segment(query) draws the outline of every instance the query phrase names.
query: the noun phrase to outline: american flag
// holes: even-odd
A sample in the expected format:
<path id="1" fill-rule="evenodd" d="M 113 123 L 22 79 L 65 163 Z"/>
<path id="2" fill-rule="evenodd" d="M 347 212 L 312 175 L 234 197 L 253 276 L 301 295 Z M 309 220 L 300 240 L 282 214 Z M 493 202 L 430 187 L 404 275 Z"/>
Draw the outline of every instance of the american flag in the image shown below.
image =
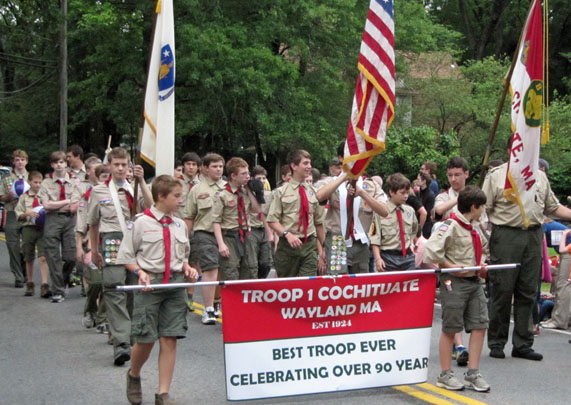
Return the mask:
<path id="1" fill-rule="evenodd" d="M 371 0 L 362 40 L 358 62 L 359 75 L 354 96 L 352 110 L 345 147 L 343 164 L 345 169 L 354 179 L 362 174 L 373 157 L 385 149 L 385 138 L 394 116 L 395 92 L 394 21 L 393 0 Z"/>

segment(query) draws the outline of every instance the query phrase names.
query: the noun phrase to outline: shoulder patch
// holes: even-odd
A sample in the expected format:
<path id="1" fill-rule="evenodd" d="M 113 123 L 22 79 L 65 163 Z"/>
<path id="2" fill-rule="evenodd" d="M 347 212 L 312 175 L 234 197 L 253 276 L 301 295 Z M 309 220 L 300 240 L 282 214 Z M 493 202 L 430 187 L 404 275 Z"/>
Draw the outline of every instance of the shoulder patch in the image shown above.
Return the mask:
<path id="1" fill-rule="evenodd" d="M 438 228 L 439 231 L 443 231 L 444 232 L 448 229 L 448 225 L 444 223 Z"/>

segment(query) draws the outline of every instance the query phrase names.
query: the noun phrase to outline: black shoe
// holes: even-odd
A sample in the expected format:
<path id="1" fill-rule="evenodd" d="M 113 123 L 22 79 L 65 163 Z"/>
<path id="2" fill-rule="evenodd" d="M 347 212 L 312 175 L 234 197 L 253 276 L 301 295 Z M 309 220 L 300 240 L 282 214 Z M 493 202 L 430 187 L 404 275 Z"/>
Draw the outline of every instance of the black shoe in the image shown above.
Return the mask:
<path id="1" fill-rule="evenodd" d="M 114 355 L 114 364 L 117 366 L 121 366 L 125 364 L 125 362 L 129 361 L 130 359 L 131 349 L 129 345 L 124 343 L 119 346 L 115 348 Z"/>
<path id="2" fill-rule="evenodd" d="M 19 280 L 15 280 L 15 282 L 14 287 L 17 288 L 23 288 L 25 284 L 23 281 Z"/>
<path id="3" fill-rule="evenodd" d="M 512 350 L 512 357 L 519 358 L 527 359 L 528 360 L 541 361 L 543 358 L 542 354 L 536 352 L 532 350 L 527 351 L 523 352 L 519 351 L 515 350 Z"/>
<path id="4" fill-rule="evenodd" d="M 499 348 L 494 348 L 491 348 L 489 355 L 494 358 L 504 359 L 505 358 L 505 354 L 503 350 Z"/>

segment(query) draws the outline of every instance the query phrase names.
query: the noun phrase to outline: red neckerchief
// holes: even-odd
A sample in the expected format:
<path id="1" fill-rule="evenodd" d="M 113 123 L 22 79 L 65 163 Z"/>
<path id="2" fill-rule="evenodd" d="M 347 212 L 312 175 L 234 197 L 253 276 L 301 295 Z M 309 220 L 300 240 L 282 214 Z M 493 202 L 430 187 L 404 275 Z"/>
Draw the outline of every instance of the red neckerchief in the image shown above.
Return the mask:
<path id="1" fill-rule="evenodd" d="M 169 224 L 173 222 L 172 218 L 166 215 L 165 215 L 159 220 L 155 217 L 150 208 L 146 208 L 143 213 L 159 222 L 163 228 L 163 236 L 165 248 L 165 270 L 163 279 L 162 284 L 168 283 L 170 278 L 171 268 L 170 270 L 171 250 L 171 240 L 170 233 Z"/>
<path id="2" fill-rule="evenodd" d="M 237 204 L 238 216 L 239 230 L 240 240 L 243 244 L 245 239 L 244 236 L 244 230 L 246 231 L 246 235 L 249 235 L 248 226 L 248 220 L 245 208 L 245 204 L 243 195 L 240 188 L 233 192 L 229 183 L 226 183 L 225 188 L 228 192 L 237 196 L 238 203 Z"/>
<path id="3" fill-rule="evenodd" d="M 450 218 L 456 221 L 459 225 L 465 229 L 470 231 L 472 239 L 473 246 L 475 251 L 476 261 L 476 266 L 479 266 L 481 262 L 482 250 L 482 243 L 479 235 L 472 225 L 465 223 L 458 218 L 455 213 L 451 212 Z"/>
<path id="4" fill-rule="evenodd" d="M 24 193 L 33 198 L 33 201 L 32 208 L 35 208 L 41 205 L 39 201 L 38 194 L 31 195 L 29 191 L 29 190 Z"/>
<path id="5" fill-rule="evenodd" d="M 117 191 L 123 190 L 127 200 L 130 212 L 132 212 L 133 208 L 133 205 L 134 201 L 133 197 L 127 189 L 123 187 L 119 187 L 118 186 Z M 105 185 L 106 184 L 108 188 L 112 178 L 112 176 L 108 176 L 110 177 L 105 181 Z"/>
<path id="6" fill-rule="evenodd" d="M 303 227 L 304 233 L 304 243 L 307 242 L 307 236 L 309 221 L 309 205 L 307 196 L 305 188 L 301 182 L 298 187 L 298 191 L 300 196 L 300 213 L 299 218 L 298 227 L 297 231 L 299 232 L 301 227 Z"/>

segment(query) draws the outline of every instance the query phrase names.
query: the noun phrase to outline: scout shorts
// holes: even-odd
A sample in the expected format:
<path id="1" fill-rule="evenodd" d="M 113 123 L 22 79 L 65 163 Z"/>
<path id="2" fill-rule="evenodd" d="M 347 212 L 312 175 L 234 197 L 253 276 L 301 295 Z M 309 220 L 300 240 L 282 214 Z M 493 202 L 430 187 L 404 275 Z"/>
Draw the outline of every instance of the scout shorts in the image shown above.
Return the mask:
<path id="1" fill-rule="evenodd" d="M 44 244 L 43 231 L 35 229 L 35 226 L 22 226 L 22 251 L 24 258 L 24 262 L 30 262 L 34 261 L 36 254 L 36 246 L 37 248 L 37 256 L 40 257 L 45 256 L 44 248 Z"/>
<path id="2" fill-rule="evenodd" d="M 483 289 L 478 279 L 474 277 L 459 277 L 448 273 L 440 275 L 440 295 L 442 306 L 442 331 L 448 334 L 461 332 L 464 328 L 468 334 L 473 330 L 484 329 L 488 329 L 488 313 L 486 300 Z M 447 279 L 451 281 L 450 290 L 446 287 Z"/>
<path id="3" fill-rule="evenodd" d="M 220 268 L 219 267 L 219 255 L 218 246 L 214 234 L 202 231 L 195 231 L 193 236 L 190 241 L 191 245 L 190 262 L 198 264 L 203 272 Z"/>

